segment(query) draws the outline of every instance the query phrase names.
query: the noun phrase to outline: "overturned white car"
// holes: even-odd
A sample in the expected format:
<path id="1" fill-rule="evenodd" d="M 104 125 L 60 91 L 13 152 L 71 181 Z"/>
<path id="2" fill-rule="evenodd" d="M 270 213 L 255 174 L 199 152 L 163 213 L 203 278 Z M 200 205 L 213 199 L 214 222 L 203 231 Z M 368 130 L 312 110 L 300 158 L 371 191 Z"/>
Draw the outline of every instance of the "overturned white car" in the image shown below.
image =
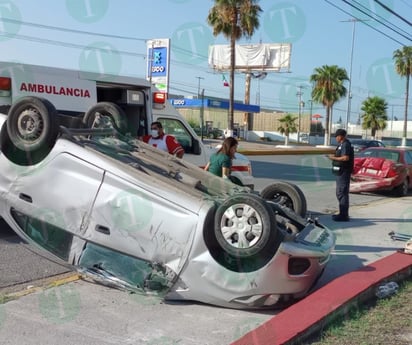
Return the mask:
<path id="1" fill-rule="evenodd" d="M 231 308 L 259 308 L 272 307 L 282 301 L 291 301 L 306 295 L 324 269 L 335 243 L 335 235 L 316 220 L 302 218 L 288 208 L 245 188 L 219 178 L 183 160 L 174 157 L 130 137 L 124 136 L 110 129 L 68 128 L 59 126 L 57 112 L 48 100 L 30 97 L 15 103 L 7 115 L 0 115 L 1 134 L 0 177 L 0 214 L 21 237 L 86 274 L 102 282 L 141 293 L 156 293 L 168 300 L 194 300 Z"/>

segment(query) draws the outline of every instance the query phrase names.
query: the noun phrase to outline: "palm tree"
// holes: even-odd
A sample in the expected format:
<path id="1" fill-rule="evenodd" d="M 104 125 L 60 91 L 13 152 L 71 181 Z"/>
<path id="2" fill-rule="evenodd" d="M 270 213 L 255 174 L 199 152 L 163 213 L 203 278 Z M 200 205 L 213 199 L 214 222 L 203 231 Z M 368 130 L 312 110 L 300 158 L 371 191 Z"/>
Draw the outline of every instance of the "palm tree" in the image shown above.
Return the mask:
<path id="1" fill-rule="evenodd" d="M 258 4 L 258 0 L 215 0 L 215 4 L 210 10 L 207 18 L 208 24 L 212 26 L 214 37 L 221 33 L 230 40 L 230 52 L 231 56 L 230 61 L 230 79 L 228 123 L 228 129 L 232 131 L 233 130 L 234 108 L 234 88 L 235 58 L 235 42 L 241 38 L 244 37 L 250 38 L 258 27 L 259 29 L 259 15 L 262 10 Z"/>
<path id="2" fill-rule="evenodd" d="M 386 101 L 382 98 L 375 96 L 373 97 L 368 97 L 362 104 L 361 110 L 363 113 L 361 116 L 363 121 L 362 124 L 362 129 L 371 129 L 371 135 L 375 140 L 376 131 L 385 129 L 387 125 L 387 108 L 388 106 Z"/>
<path id="3" fill-rule="evenodd" d="M 313 87 L 312 92 L 312 101 L 323 104 L 326 108 L 325 127 L 325 134 L 324 145 L 329 147 L 330 141 L 330 120 L 334 104 L 342 98 L 346 96 L 347 90 L 343 84 L 345 81 L 349 80 L 347 74 L 346 70 L 335 65 L 327 66 L 329 65 L 325 65 L 315 69 L 313 74 L 310 77 Z"/>
<path id="4" fill-rule="evenodd" d="M 282 124 L 278 127 L 278 131 L 282 134 L 285 135 L 285 146 L 288 146 L 289 142 L 289 136 L 291 133 L 295 133 L 297 132 L 297 128 L 296 121 L 298 118 L 293 116 L 289 114 L 287 114 L 278 120 Z"/>
<path id="5" fill-rule="evenodd" d="M 396 50 L 393 54 L 393 58 L 395 61 L 395 68 L 397 73 L 402 77 L 406 77 L 406 88 L 405 107 L 404 122 L 403 131 L 402 146 L 406 146 L 407 130 L 408 103 L 409 93 L 409 80 L 412 74 L 412 46 L 405 46 L 401 49 Z"/>

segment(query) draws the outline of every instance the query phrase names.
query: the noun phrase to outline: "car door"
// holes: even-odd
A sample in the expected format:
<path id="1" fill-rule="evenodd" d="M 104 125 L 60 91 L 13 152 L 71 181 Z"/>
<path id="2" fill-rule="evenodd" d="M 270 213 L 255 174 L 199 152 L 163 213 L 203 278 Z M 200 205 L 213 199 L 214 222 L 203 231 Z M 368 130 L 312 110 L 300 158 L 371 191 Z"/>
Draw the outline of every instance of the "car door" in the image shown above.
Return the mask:
<path id="1" fill-rule="evenodd" d="M 94 199 L 101 184 L 103 176 L 103 170 L 74 155 L 64 152 L 48 158 L 36 165 L 31 167 L 16 166 L 9 162 L 9 169 L 14 170 L 15 178 L 9 183 L 5 213 L 9 220 L 15 224 L 14 228 L 24 237 L 64 260 L 69 260 L 71 248 L 74 235 L 81 236 L 82 228 L 87 226 L 88 220 Z"/>
<path id="2" fill-rule="evenodd" d="M 133 181 L 106 171 L 103 183 L 96 198 L 90 219 L 90 223 L 84 236 L 87 240 L 101 245 L 113 251 L 124 254 L 150 262 L 166 263 L 177 272 L 181 269 L 189 252 L 198 227 L 202 228 L 201 217 L 183 206 L 184 202 L 171 201 L 170 195 L 179 193 L 177 189 L 167 185 L 163 181 L 152 179 L 142 172 L 136 172 L 137 181 Z M 146 179 L 150 183 L 145 183 Z"/>

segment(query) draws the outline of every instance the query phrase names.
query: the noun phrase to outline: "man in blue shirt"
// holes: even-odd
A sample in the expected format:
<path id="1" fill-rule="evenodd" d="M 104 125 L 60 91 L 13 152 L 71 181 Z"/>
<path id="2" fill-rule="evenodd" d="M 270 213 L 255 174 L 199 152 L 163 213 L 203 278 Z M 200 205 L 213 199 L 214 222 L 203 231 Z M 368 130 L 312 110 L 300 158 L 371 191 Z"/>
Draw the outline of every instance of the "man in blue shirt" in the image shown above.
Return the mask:
<path id="1" fill-rule="evenodd" d="M 352 173 L 354 161 L 354 153 L 353 148 L 350 142 L 346 137 L 347 133 L 345 129 L 338 129 L 335 134 L 336 140 L 338 144 L 334 155 L 329 155 L 328 158 L 332 160 L 332 170 L 336 177 L 336 195 L 339 205 L 339 214 L 331 216 L 334 221 L 349 221 L 349 192 L 350 178 Z"/>

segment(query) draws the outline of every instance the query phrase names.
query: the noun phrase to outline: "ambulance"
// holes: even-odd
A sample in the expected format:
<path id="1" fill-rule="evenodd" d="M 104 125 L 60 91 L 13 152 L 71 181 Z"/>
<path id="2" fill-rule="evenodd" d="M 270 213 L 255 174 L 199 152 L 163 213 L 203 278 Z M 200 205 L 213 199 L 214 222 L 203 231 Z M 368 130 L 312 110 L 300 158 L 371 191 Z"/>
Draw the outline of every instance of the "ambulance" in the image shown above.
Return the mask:
<path id="1" fill-rule="evenodd" d="M 154 89 L 150 82 L 142 78 L 106 74 L 16 63 L 0 62 L 0 113 L 7 114 L 14 103 L 24 97 L 26 103 L 26 111 L 36 111 L 33 100 L 44 99 L 50 101 L 57 111 L 59 119 L 59 125 L 70 128 L 96 125 L 96 116 L 102 115 L 105 119 L 109 118 L 114 127 L 121 133 L 139 137 L 149 132 L 151 122 L 159 121 L 163 124 L 166 134 L 174 135 L 181 144 L 185 150 L 184 159 L 203 168 L 207 163 L 211 154 L 216 151 L 216 148 L 205 145 L 196 134 L 184 118 L 167 100 L 167 95 Z M 237 153 L 232 168 L 232 175 L 244 185 L 254 189 L 251 162 L 243 155 Z"/>

